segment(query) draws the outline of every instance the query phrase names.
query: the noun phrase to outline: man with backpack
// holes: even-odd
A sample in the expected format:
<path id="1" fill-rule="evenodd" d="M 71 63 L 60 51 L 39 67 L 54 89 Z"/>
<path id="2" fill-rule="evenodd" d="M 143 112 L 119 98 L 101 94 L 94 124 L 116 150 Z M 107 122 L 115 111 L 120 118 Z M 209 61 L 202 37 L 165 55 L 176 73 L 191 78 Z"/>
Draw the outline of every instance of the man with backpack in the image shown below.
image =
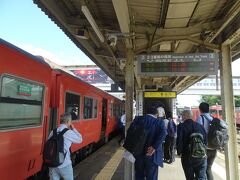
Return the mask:
<path id="1" fill-rule="evenodd" d="M 135 163 L 135 180 L 142 180 L 146 178 L 148 180 L 158 180 L 158 166 L 163 167 L 163 157 L 162 144 L 165 138 L 166 134 L 166 129 L 164 125 L 164 122 L 157 119 L 157 109 L 154 107 L 149 107 L 147 110 L 147 115 L 141 116 L 136 117 L 130 126 L 128 130 L 126 139 L 123 146 L 124 147 L 133 154 L 136 160 Z"/>
<path id="2" fill-rule="evenodd" d="M 207 135 L 208 135 L 210 124 L 210 123 L 213 119 L 209 112 L 209 104 L 204 102 L 201 102 L 199 106 L 199 110 L 201 115 L 197 118 L 197 122 L 203 126 L 205 130 Z M 207 148 L 207 171 L 206 169 L 207 178 L 208 180 L 212 180 L 214 179 L 213 176 L 211 169 L 211 168 L 216 157 L 217 151 L 216 149 L 211 149 Z"/>
<path id="3" fill-rule="evenodd" d="M 208 142 L 207 153 L 207 168 L 206 172 L 208 180 L 214 180 L 213 175 L 211 169 L 211 168 L 216 157 L 217 151 L 217 149 L 225 148 L 224 147 L 228 140 L 227 128 L 227 124 L 223 121 L 217 118 L 214 118 L 210 115 L 209 110 L 209 104 L 204 102 L 200 103 L 199 108 L 201 115 L 198 117 L 197 122 L 203 126 L 207 135 Z"/>
<path id="4" fill-rule="evenodd" d="M 191 110 L 183 110 L 182 115 L 183 123 L 182 123 L 178 125 L 177 136 L 177 154 L 182 156 L 181 157 L 181 161 L 183 169 L 185 174 L 186 180 L 194 180 L 192 179 L 201 180 L 206 180 L 206 167 L 207 169 L 206 148 L 207 140 L 205 131 L 203 127 L 199 124 L 195 122 L 192 120 L 193 116 L 193 114 Z"/>
<path id="5" fill-rule="evenodd" d="M 73 180 L 73 171 L 72 164 L 70 156 L 71 155 L 70 150 L 72 143 L 74 143 L 78 144 L 82 142 L 82 138 L 81 134 L 77 131 L 71 121 L 71 115 L 69 114 L 64 114 L 60 116 L 60 126 L 52 131 L 49 136 L 45 146 L 44 153 L 44 162 L 48 164 L 49 168 L 49 172 L 50 180 L 60 180 L 61 177 L 65 180 Z M 53 152 L 48 152 L 51 151 Z"/>

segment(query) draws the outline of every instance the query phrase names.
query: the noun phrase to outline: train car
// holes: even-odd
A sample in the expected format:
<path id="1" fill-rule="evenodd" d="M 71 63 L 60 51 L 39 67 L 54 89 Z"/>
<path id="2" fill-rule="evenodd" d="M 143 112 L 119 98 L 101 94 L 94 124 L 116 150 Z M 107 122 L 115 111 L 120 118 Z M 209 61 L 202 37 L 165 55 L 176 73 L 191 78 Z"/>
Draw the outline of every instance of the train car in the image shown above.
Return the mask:
<path id="1" fill-rule="evenodd" d="M 78 131 L 83 135 L 83 142 L 77 145 L 73 145 L 71 149 L 73 153 L 73 160 L 78 160 L 91 153 L 93 146 L 101 141 L 106 142 L 109 138 L 117 129 L 117 122 L 118 118 L 121 114 L 123 105 L 120 100 L 97 88 L 84 82 L 77 78 L 61 70 L 52 69 L 43 59 L 32 55 L 16 47 L 5 41 L 0 39 L 0 115 L 0 147 L 1 151 L 0 156 L 0 169 L 1 179 L 11 180 L 20 179 L 26 179 L 41 171 L 42 161 L 42 154 L 45 142 L 51 130 L 59 125 L 60 115 L 64 113 L 71 113 L 73 123 Z"/>
<path id="2" fill-rule="evenodd" d="M 107 141 L 109 137 L 117 128 L 117 121 L 120 111 L 115 108 L 120 107 L 121 101 L 105 92 L 61 70 L 54 70 L 52 79 L 55 84 L 52 96 L 51 102 L 51 110 L 54 121 L 52 123 L 53 128 L 60 124 L 59 119 L 60 115 L 64 113 L 71 113 L 72 117 L 72 121 L 74 125 L 83 136 L 83 141 L 81 144 L 73 145 L 72 148 L 72 152 L 78 152 L 75 154 L 82 156 L 91 153 L 93 146 L 101 140 Z M 83 157 L 76 157 L 81 159 Z"/>
<path id="3" fill-rule="evenodd" d="M 215 106 L 210 106 L 209 109 L 211 115 L 216 118 L 222 119 L 222 109 L 221 105 L 213 105 Z"/>
<path id="4" fill-rule="evenodd" d="M 193 113 L 193 119 L 195 122 L 200 115 L 200 112 L 198 107 L 192 107 L 191 110 Z"/>
<path id="5" fill-rule="evenodd" d="M 7 180 L 24 179 L 36 173 L 41 169 L 43 145 L 45 142 L 45 138 L 49 116 L 50 91 L 51 87 L 51 70 L 50 66 L 40 59 L 16 47 L 1 39 L 0 40 L 0 121 L 0 147 L 1 151 L 0 156 L 0 169 L 1 179 Z"/>
<path id="6" fill-rule="evenodd" d="M 213 117 L 222 119 L 222 107 L 219 105 L 213 105 L 215 106 L 210 106 L 209 108 L 209 112 Z M 193 113 L 193 120 L 196 120 L 200 115 L 199 107 L 191 107 L 191 109 Z"/>
<path id="7" fill-rule="evenodd" d="M 223 116 L 222 111 L 222 106 L 220 105 L 213 105 L 215 106 L 210 106 L 209 109 L 210 114 L 215 118 L 223 119 L 222 114 Z M 240 108 L 238 107 L 236 107 L 235 110 L 235 118 L 237 127 L 240 128 Z M 200 114 L 199 110 L 197 109 L 199 108 L 192 108 L 191 110 L 193 111 L 194 117 L 193 119 L 196 120 L 196 119 Z"/>

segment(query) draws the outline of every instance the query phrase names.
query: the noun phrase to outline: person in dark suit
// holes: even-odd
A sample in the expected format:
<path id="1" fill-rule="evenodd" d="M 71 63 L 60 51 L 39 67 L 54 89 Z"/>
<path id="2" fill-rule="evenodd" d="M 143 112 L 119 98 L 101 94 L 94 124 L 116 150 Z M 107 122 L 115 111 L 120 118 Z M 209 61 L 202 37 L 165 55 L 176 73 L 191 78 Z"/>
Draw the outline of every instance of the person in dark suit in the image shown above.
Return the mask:
<path id="1" fill-rule="evenodd" d="M 172 112 L 168 111 L 166 113 L 166 117 L 168 121 L 166 128 L 167 128 L 167 134 L 164 145 L 164 162 L 168 163 L 170 164 L 174 162 L 175 158 L 175 148 L 177 133 L 177 128 L 175 122 L 173 120 L 172 116 Z"/>
<path id="2" fill-rule="evenodd" d="M 193 158 L 190 154 L 190 150 L 189 146 L 190 140 L 190 135 L 193 133 L 199 133 L 202 135 L 205 146 L 207 145 L 207 142 L 206 133 L 204 129 L 201 125 L 197 123 L 192 120 L 193 116 L 193 114 L 191 110 L 183 110 L 182 115 L 183 123 L 182 123 L 178 125 L 177 136 L 177 154 L 182 156 L 181 157 L 181 161 L 183 169 L 185 174 L 186 180 L 206 180 L 206 175 L 207 161 L 206 156 L 202 158 Z"/>
<path id="3" fill-rule="evenodd" d="M 154 107 L 150 107 L 147 111 L 147 115 L 144 116 L 144 118 L 139 118 L 139 121 L 143 121 L 144 127 L 148 132 L 148 134 L 145 145 L 145 151 L 141 154 L 137 156 L 135 156 L 136 161 L 135 162 L 135 176 L 136 180 L 144 180 L 145 178 L 148 180 L 157 180 L 158 178 L 158 166 L 164 167 L 163 166 L 163 156 L 162 145 L 167 133 L 165 127 L 164 122 L 157 119 L 157 109 Z"/>

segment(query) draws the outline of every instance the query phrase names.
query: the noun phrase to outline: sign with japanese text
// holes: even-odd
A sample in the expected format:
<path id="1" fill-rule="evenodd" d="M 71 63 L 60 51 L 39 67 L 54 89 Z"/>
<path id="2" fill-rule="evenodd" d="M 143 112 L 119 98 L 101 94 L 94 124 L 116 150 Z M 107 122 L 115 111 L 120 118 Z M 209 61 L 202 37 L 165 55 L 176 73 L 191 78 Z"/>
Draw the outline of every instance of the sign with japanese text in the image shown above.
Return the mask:
<path id="1" fill-rule="evenodd" d="M 143 76 L 176 76 L 197 75 L 213 75 L 217 74 L 218 66 L 218 61 L 219 57 L 218 53 L 204 53 L 184 54 L 180 54 L 171 53 L 167 54 L 145 54 L 139 55 L 137 56 L 138 70 L 138 75 Z"/>
<path id="2" fill-rule="evenodd" d="M 177 94 L 176 92 L 172 91 L 170 92 L 144 92 L 144 97 L 147 98 L 176 98 Z"/>

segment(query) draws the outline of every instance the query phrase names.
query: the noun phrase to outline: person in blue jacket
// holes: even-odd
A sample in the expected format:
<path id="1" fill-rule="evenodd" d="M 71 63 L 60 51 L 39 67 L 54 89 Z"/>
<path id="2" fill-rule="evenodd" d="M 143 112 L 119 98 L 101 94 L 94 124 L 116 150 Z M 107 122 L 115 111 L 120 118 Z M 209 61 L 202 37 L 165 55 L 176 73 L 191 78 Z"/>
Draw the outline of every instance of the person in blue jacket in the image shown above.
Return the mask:
<path id="1" fill-rule="evenodd" d="M 145 146 L 145 150 L 141 155 L 135 156 L 136 161 L 135 162 L 135 179 L 138 180 L 144 180 L 145 178 L 148 180 L 157 180 L 158 178 L 158 166 L 163 167 L 163 154 L 162 145 L 167 133 L 165 127 L 164 122 L 157 119 L 157 110 L 155 107 L 151 107 L 147 109 L 147 115 L 144 116 L 144 118 L 139 118 L 139 120 L 143 121 L 144 127 L 148 132 L 148 134 Z"/>

